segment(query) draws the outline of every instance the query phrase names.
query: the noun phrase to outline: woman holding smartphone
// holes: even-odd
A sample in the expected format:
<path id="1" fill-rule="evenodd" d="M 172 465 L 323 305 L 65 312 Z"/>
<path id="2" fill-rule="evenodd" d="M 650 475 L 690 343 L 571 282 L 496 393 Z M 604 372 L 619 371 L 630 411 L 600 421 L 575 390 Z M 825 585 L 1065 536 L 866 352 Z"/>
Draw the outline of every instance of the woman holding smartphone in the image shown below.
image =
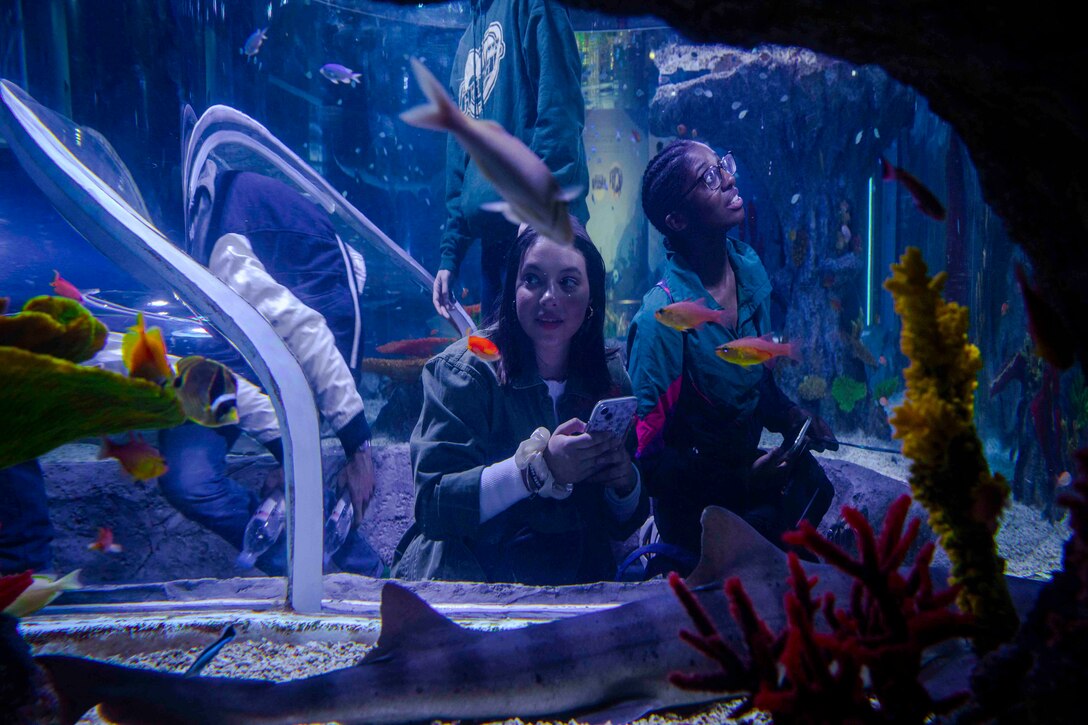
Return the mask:
<path id="1" fill-rule="evenodd" d="M 424 404 L 410 443 L 416 486 L 415 521 L 399 545 L 393 574 L 401 578 L 463 580 L 553 585 L 583 583 L 613 578 L 616 569 L 610 541 L 623 541 L 645 521 L 649 504 L 622 438 L 607 432 L 585 433 L 586 421 L 598 400 L 630 393 L 630 384 L 618 354 L 606 354 L 604 343 L 605 270 L 603 260 L 582 226 L 573 216 L 574 245 L 561 245 L 523 226 L 508 256 L 496 325 L 480 334 L 497 347 L 499 358 L 473 351 L 491 347 L 476 340 L 461 340 L 427 363 L 423 374 Z"/>

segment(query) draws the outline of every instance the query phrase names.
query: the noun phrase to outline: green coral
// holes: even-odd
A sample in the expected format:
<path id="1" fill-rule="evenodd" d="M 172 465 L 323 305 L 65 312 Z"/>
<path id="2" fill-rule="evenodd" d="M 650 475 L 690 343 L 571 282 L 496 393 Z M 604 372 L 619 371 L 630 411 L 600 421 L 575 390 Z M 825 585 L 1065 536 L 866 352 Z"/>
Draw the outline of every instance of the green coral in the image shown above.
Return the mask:
<path id="1" fill-rule="evenodd" d="M 826 396 L 827 392 L 827 382 L 823 377 L 816 375 L 806 375 L 802 380 L 798 386 L 798 394 L 801 399 L 808 401 L 814 401 L 819 400 Z"/>
<path id="2" fill-rule="evenodd" d="M 880 381 L 873 386 L 873 396 L 878 399 L 882 397 L 889 398 L 893 396 L 900 388 L 900 378 L 892 376 L 884 379 Z"/>
<path id="3" fill-rule="evenodd" d="M 30 299 L 24 306 L 22 312 L 11 316 L 0 317 L 0 346 L 9 346 L 74 362 L 81 362 L 90 358 L 103 347 L 108 333 L 107 328 L 76 300 L 55 296 L 40 296 Z"/>
<path id="4" fill-rule="evenodd" d="M 998 554 L 994 537 L 1000 513 L 1009 499 L 1009 484 L 999 475 L 991 476 L 973 420 L 974 393 L 981 364 L 978 348 L 967 341 L 968 309 L 942 300 L 945 273 L 929 277 L 919 249 L 909 247 L 898 265 L 892 265 L 892 277 L 883 284 L 895 299 L 895 309 L 902 319 L 901 349 L 912 362 L 905 372 L 907 398 L 891 418 L 896 437 L 903 440 L 903 453 L 912 460 L 910 482 L 914 497 L 929 511 L 929 523 L 952 561 L 952 580 L 962 585 L 958 603 L 963 610 L 975 616 L 979 629 L 974 642 L 981 651 L 989 651 L 1012 637 L 1019 624 L 1004 578 L 1005 562 Z"/>
<path id="5" fill-rule="evenodd" d="M 839 376 L 832 383 L 831 393 L 839 408 L 845 413 L 850 413 L 859 401 L 863 400 L 866 395 L 866 387 L 864 383 L 849 376 Z"/>
<path id="6" fill-rule="evenodd" d="M 12 347 L 0 346 L 0 388 L 4 412 L 0 419 L 0 469 L 39 456 L 60 445 L 79 438 L 138 429 L 174 427 L 186 419 L 172 391 L 146 380 L 129 378 L 115 373 Z"/>

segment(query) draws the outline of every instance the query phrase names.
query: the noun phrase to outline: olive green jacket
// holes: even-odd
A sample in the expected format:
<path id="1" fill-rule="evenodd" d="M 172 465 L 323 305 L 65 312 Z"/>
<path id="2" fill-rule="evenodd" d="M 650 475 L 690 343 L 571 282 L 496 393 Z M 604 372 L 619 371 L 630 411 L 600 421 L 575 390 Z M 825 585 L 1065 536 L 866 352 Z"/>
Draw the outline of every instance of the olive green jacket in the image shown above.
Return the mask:
<path id="1" fill-rule="evenodd" d="M 603 488 L 594 484 L 575 484 L 573 495 L 562 501 L 531 496 L 480 524 L 480 485 L 483 468 L 513 456 L 518 446 L 540 425 L 554 431 L 558 423 L 576 417 L 586 421 L 598 398 L 630 394 L 630 383 L 618 354 L 609 363 L 614 389 L 601 396 L 592 395 L 581 381 L 572 376 L 558 402 L 558 419 L 543 379 L 532 369 L 505 386 L 499 384 L 493 366 L 467 351 L 464 339 L 429 361 L 423 371 L 424 404 L 410 442 L 416 488 L 415 521 L 399 545 L 393 573 L 400 578 L 487 581 L 515 581 L 531 584 L 573 584 L 614 578 L 615 566 L 610 540 L 625 540 L 647 519 L 649 505 L 644 487 L 640 487 L 638 508 L 627 521 L 615 521 Z"/>

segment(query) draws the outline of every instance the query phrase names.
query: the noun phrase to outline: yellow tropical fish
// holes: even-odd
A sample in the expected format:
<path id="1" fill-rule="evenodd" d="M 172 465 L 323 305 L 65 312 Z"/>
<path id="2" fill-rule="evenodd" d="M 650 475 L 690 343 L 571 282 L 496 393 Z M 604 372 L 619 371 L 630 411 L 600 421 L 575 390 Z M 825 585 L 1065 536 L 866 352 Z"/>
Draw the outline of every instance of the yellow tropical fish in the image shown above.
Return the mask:
<path id="1" fill-rule="evenodd" d="M 32 584 L 25 590 L 9 605 L 2 612 L 18 619 L 43 608 L 56 598 L 62 591 L 80 588 L 79 575 L 81 570 L 77 569 L 60 579 L 47 575 L 34 575 Z"/>
<path id="2" fill-rule="evenodd" d="M 658 310 L 654 314 L 656 320 L 663 324 L 676 330 L 683 331 L 697 327 L 707 322 L 716 322 L 723 325 L 724 310 L 713 311 L 705 305 L 704 298 L 693 301 L 686 300 L 672 303 Z"/>
<path id="3" fill-rule="evenodd" d="M 164 460 L 158 450 L 149 444 L 138 434 L 132 433 L 128 443 L 118 444 L 103 436 L 103 441 L 98 456 L 99 460 L 109 457 L 116 458 L 127 473 L 137 480 L 148 480 L 159 477 L 168 470 Z"/>
<path id="4" fill-rule="evenodd" d="M 716 349 L 716 354 L 725 361 L 742 366 L 750 366 L 766 362 L 774 358 L 785 356 L 795 360 L 799 360 L 793 344 L 776 342 L 771 334 L 760 337 L 747 337 L 725 343 Z"/>
<path id="5" fill-rule="evenodd" d="M 237 400 L 237 382 L 233 372 L 220 363 L 195 355 L 179 360 L 176 367 L 177 374 L 173 382 L 174 389 L 187 417 L 197 423 L 209 428 L 238 423 Z"/>
<path id="6" fill-rule="evenodd" d="M 160 327 L 146 330 L 143 313 L 139 313 L 136 325 L 130 328 L 122 340 L 122 360 L 131 377 L 143 378 L 161 384 L 165 383 L 173 374 L 166 358 L 166 350 Z"/>

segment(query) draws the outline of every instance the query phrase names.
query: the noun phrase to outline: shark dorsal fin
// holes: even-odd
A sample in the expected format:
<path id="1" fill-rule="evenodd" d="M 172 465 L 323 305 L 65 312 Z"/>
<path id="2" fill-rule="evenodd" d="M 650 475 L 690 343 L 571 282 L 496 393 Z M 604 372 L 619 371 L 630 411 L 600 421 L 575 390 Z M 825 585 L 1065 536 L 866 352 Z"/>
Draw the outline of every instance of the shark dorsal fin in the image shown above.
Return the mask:
<path id="1" fill-rule="evenodd" d="M 701 519 L 703 529 L 701 557 L 697 566 L 685 581 L 690 586 L 697 586 L 721 580 L 728 576 L 741 576 L 742 570 L 764 570 L 781 571 L 783 578 L 787 569 L 786 555 L 735 513 L 717 506 L 709 506 L 704 510 Z"/>
<path id="2" fill-rule="evenodd" d="M 466 638 L 476 634 L 461 627 L 435 610 L 416 594 L 396 583 L 386 583 L 382 589 L 380 609 L 381 619 L 381 632 L 375 647 L 363 658 L 363 662 L 369 662 L 387 657 L 395 650 L 408 648 L 419 649 L 442 645 L 459 638 Z"/>

